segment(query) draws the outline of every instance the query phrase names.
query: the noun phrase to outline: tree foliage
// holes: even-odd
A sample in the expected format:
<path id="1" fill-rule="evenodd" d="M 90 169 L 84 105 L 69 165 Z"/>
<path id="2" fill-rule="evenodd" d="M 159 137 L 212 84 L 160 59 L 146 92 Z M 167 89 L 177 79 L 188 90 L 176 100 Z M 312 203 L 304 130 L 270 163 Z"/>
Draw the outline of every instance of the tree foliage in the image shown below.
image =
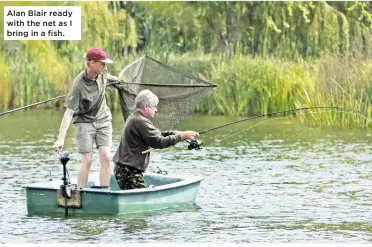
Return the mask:
<path id="1" fill-rule="evenodd" d="M 328 54 L 338 56 L 352 56 L 365 59 L 369 58 L 371 51 L 370 45 L 372 12 L 370 2 L 287 2 L 144 2 L 134 3 L 126 7 L 132 14 L 135 7 L 137 13 L 133 16 L 137 25 L 146 26 L 148 31 L 141 33 L 143 43 L 148 45 L 144 48 L 159 52 L 180 52 L 215 53 L 227 55 L 240 54 L 248 54 L 289 58 L 296 58 L 317 57 L 323 54 Z"/>
<path id="2" fill-rule="evenodd" d="M 204 1 L 150 2 L 146 1 L 76 2 L 52 2 L 12 2 L 12 6 L 59 5 L 81 5 L 82 15 L 82 39 L 78 41 L 4 41 L 1 36 L 0 71 L 0 108 L 20 106 L 40 100 L 66 93 L 74 77 L 84 66 L 83 55 L 89 47 L 102 47 L 116 62 L 109 68 L 115 75 L 132 59 L 146 53 L 166 62 L 171 61 L 172 56 L 182 60 L 186 53 L 193 59 L 193 63 L 186 64 L 192 69 L 190 73 L 215 79 L 224 78 L 221 87 L 226 89 L 226 96 L 215 95 L 219 100 L 211 101 L 218 112 L 246 114 L 251 114 L 257 110 L 264 112 L 284 104 L 294 105 L 295 93 L 305 95 L 300 87 L 307 83 L 301 68 L 304 60 L 317 67 L 319 58 L 328 57 L 325 61 L 368 61 L 372 54 L 371 40 L 372 16 L 372 2 L 330 1 L 287 1 L 283 2 L 261 1 Z M 251 58 L 268 59 L 263 70 L 252 65 L 256 72 L 249 74 L 249 81 L 244 77 L 246 68 L 227 67 L 226 63 L 245 65 L 243 61 Z M 370 96 L 372 88 L 367 75 L 357 80 L 362 84 L 360 91 L 366 92 L 363 97 L 366 109 L 370 109 Z M 279 84 L 287 80 L 281 77 L 283 70 L 291 79 L 301 80 L 291 85 L 291 91 L 285 90 Z M 292 65 L 278 72 L 274 69 L 278 60 L 295 61 L 299 66 Z M 197 60 L 206 55 L 217 58 L 219 63 L 208 64 L 205 60 Z M 3 8 L 7 2 L 0 2 L 0 29 L 4 26 Z M 251 109 L 247 109 L 236 103 L 246 98 L 249 102 Z M 252 81 L 258 85 L 259 94 L 249 86 Z M 347 88 L 341 83 L 342 79 L 337 77 L 336 85 Z M 116 96 L 109 92 L 109 101 L 114 102 Z M 264 99 L 255 100 L 255 95 L 265 95 Z M 259 83 L 263 78 L 267 84 L 261 88 Z M 204 72 L 199 72 L 201 65 Z M 298 76 L 289 72 L 293 70 Z M 329 83 L 325 78 L 323 83 Z M 335 89 L 330 92 L 340 92 Z M 235 104 L 229 103 L 236 100 Z"/>

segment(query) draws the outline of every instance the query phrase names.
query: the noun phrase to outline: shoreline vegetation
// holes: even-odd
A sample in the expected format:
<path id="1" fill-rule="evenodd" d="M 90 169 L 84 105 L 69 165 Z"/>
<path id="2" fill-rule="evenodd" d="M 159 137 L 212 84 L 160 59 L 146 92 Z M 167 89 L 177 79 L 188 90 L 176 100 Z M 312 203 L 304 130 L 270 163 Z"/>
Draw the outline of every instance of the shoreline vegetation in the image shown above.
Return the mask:
<path id="1" fill-rule="evenodd" d="M 346 127 L 370 128 L 372 111 L 372 63 L 369 59 L 372 54 L 372 34 L 370 30 L 372 21 L 372 3 L 365 2 L 94 2 L 12 2 L 12 5 L 78 5 L 82 7 L 82 41 L 2 41 L 2 52 L 0 59 L 0 110 L 13 109 L 68 93 L 73 79 L 84 66 L 82 56 L 87 49 L 94 46 L 102 47 L 114 59 L 114 64 L 108 66 L 109 72 L 116 75 L 130 62 L 146 54 L 186 73 L 217 84 L 216 88 L 197 105 L 194 112 L 208 115 L 251 116 L 297 108 L 320 106 L 334 106 L 355 110 L 368 115 L 369 119 L 349 112 L 325 111 L 312 111 L 308 114 L 298 114 L 297 121 L 316 126 L 320 125 Z M 120 111 L 118 95 L 115 89 L 107 89 L 107 104 L 115 111 Z M 65 100 L 58 100 L 39 107 L 62 108 Z M 0 3 L 2 10 L 5 3 Z"/>

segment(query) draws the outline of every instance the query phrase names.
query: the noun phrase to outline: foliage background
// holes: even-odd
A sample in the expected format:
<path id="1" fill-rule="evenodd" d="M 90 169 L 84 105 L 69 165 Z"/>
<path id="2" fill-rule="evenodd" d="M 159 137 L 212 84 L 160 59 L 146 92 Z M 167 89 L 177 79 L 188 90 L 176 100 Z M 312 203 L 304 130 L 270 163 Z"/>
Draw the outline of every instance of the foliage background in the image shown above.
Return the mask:
<path id="1" fill-rule="evenodd" d="M 67 93 L 74 76 L 85 66 L 81 58 L 89 47 L 102 47 L 116 62 L 109 67 L 110 73 L 117 74 L 129 62 L 146 54 L 187 72 L 217 84 L 217 88 L 194 111 L 206 114 L 222 114 L 240 116 L 259 114 L 296 107 L 330 105 L 355 109 L 372 116 L 372 105 L 371 58 L 372 53 L 371 38 L 372 4 L 368 2 L 290 2 L 117 2 L 10 2 L 0 2 L 1 23 L 4 19 L 3 6 L 77 5 L 82 7 L 82 41 L 4 41 L 1 36 L 0 71 L 0 109 L 14 108 Z M 307 123 L 366 127 L 369 121 L 351 114 L 330 113 L 314 115 Z M 116 91 L 106 90 L 110 108 L 118 108 Z M 62 107 L 64 101 L 56 101 L 52 107 Z"/>

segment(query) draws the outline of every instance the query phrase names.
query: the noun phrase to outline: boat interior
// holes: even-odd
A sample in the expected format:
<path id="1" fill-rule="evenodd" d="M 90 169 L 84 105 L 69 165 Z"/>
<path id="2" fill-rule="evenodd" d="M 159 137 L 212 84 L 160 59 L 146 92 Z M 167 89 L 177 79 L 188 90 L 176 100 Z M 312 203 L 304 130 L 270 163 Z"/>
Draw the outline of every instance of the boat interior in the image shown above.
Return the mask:
<path id="1" fill-rule="evenodd" d="M 157 187 L 158 186 L 170 184 L 178 182 L 182 180 L 181 178 L 170 177 L 153 174 L 144 174 L 144 178 L 147 185 L 149 186 L 153 186 Z M 119 191 L 120 189 L 119 185 L 118 184 L 114 175 L 111 175 L 110 180 L 110 190 L 113 191 Z M 96 184 L 100 184 L 99 183 L 96 177 L 92 180 L 88 180 L 88 187 L 91 188 L 103 188 L 100 186 L 96 186 Z"/>

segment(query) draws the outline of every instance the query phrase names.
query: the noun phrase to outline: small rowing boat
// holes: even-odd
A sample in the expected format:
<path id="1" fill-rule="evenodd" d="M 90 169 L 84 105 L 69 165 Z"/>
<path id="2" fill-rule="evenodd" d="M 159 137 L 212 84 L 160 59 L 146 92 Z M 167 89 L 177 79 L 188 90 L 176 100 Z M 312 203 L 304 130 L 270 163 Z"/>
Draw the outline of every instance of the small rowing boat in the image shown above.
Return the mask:
<path id="1" fill-rule="evenodd" d="M 61 189 L 61 180 L 42 182 L 25 185 L 27 202 L 27 209 L 29 214 L 43 214 L 64 213 L 68 207 L 68 214 L 120 214 L 144 212 L 169 208 L 195 203 L 198 189 L 202 178 L 197 176 L 173 176 L 154 173 L 149 173 L 144 175 L 148 188 L 127 190 L 120 190 L 118 185 L 114 176 L 111 176 L 110 183 L 110 187 L 107 189 L 94 185 L 99 183 L 99 174 L 91 174 L 88 180 L 88 187 L 83 189 L 79 190 L 73 188 L 68 192 L 69 196 L 64 197 Z M 72 181 L 76 181 L 75 177 Z"/>

